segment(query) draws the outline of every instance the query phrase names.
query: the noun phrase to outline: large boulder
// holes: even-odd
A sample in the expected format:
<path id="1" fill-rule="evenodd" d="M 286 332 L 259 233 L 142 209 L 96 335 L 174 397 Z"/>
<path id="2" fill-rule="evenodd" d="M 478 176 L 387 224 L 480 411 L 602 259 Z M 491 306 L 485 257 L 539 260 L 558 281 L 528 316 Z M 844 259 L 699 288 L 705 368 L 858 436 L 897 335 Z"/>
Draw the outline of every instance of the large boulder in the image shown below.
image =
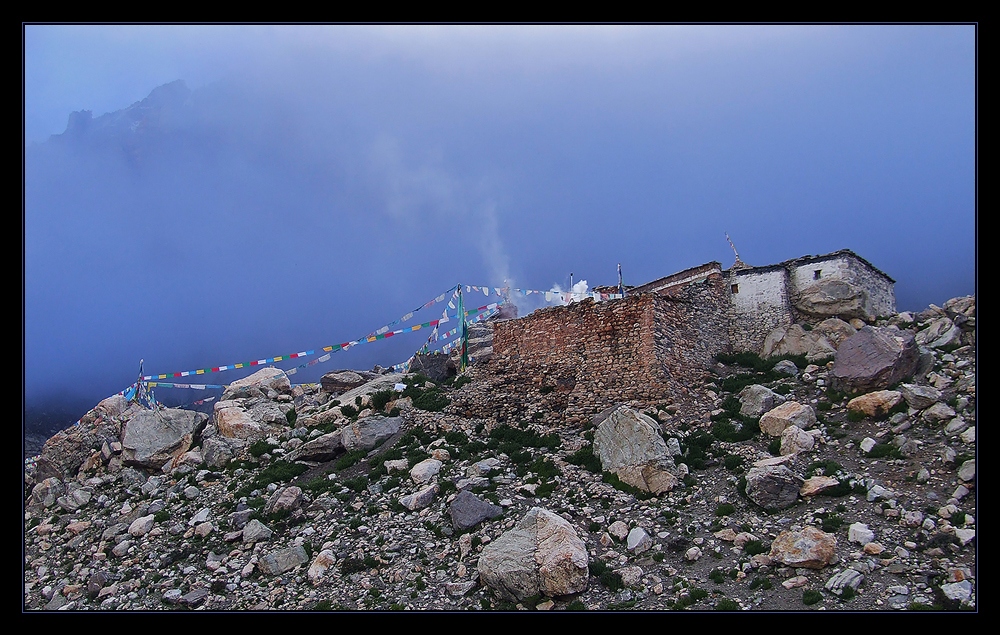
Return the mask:
<path id="1" fill-rule="evenodd" d="M 598 415 L 593 419 L 597 426 L 594 436 L 594 454 L 600 459 L 603 470 L 616 474 L 621 481 L 644 491 L 648 491 L 657 495 L 671 490 L 677 485 L 676 467 L 664 441 L 658 423 L 650 417 L 625 406 L 617 406 Z"/>
<path id="2" fill-rule="evenodd" d="M 350 424 L 341 429 L 342 442 L 347 451 L 351 451 L 359 449 L 370 450 L 391 437 L 399 431 L 401 424 L 401 418 L 376 416 L 366 417 Z"/>
<path id="3" fill-rule="evenodd" d="M 799 324 L 792 324 L 778 327 L 769 333 L 765 339 L 761 352 L 761 357 L 766 358 L 781 355 L 805 355 L 809 349 L 809 340 L 810 332 L 805 331 Z"/>
<path id="4" fill-rule="evenodd" d="M 855 397 L 848 402 L 847 407 L 849 411 L 869 417 L 881 417 L 887 413 L 904 399 L 902 395 L 899 391 L 884 390 L 880 390 Z"/>
<path id="5" fill-rule="evenodd" d="M 435 382 L 441 382 L 445 380 L 450 376 L 456 374 L 457 369 L 451 362 L 449 355 L 438 352 L 433 352 L 429 353 L 419 353 L 414 356 L 410 363 L 409 369 L 411 372 L 423 374 Z"/>
<path id="6" fill-rule="evenodd" d="M 328 433 L 306 442 L 286 454 L 285 459 L 290 462 L 295 461 L 322 462 L 333 460 L 346 452 L 342 440 L 342 434 L 340 430 Z"/>
<path id="7" fill-rule="evenodd" d="M 308 554 L 303 546 L 299 545 L 295 545 L 290 547 L 271 552 L 261 557 L 258 562 L 258 567 L 263 574 L 272 576 L 281 574 L 309 562 Z"/>
<path id="8" fill-rule="evenodd" d="M 208 417 L 204 413 L 188 410 L 170 408 L 159 410 L 142 410 L 128 421 L 123 432 L 122 441 L 122 459 L 125 464 L 157 469 L 162 467 L 168 461 L 176 461 L 190 449 L 195 439 L 207 425 Z"/>
<path id="9" fill-rule="evenodd" d="M 552 597 L 563 596 L 584 591 L 587 587 L 589 571 L 586 546 L 569 523 L 560 516 L 536 506 L 511 530 L 504 533 L 485 547 L 478 560 L 478 570 L 482 583 L 504 599 L 518 601 L 541 594 Z"/>
<path id="10" fill-rule="evenodd" d="M 823 320 L 814 326 L 811 332 L 815 335 L 826 339 L 831 343 L 834 351 L 842 342 L 855 334 L 858 331 L 846 321 L 834 317 Z"/>
<path id="11" fill-rule="evenodd" d="M 336 394 L 340 394 L 362 385 L 369 380 L 355 371 L 347 370 L 330 371 L 323 375 L 320 380 L 321 387 L 324 392 Z"/>
<path id="12" fill-rule="evenodd" d="M 737 394 L 741 404 L 740 414 L 745 416 L 758 417 L 785 401 L 784 397 L 764 386 L 757 384 L 753 384 L 747 386 Z"/>
<path id="13" fill-rule="evenodd" d="M 832 388 L 845 392 L 869 392 L 882 389 L 912 376 L 916 370 L 920 351 L 912 334 L 890 327 L 877 327 L 865 326 L 841 344 L 837 351 L 832 369 L 828 375 Z"/>
<path id="14" fill-rule="evenodd" d="M 865 308 L 867 297 L 866 293 L 862 288 L 845 281 L 832 278 L 824 278 L 806 287 L 793 297 L 792 301 L 795 308 L 808 316 L 821 318 L 836 317 L 846 320 L 857 318 L 867 321 L 873 320 L 876 316 L 869 313 Z"/>
<path id="15" fill-rule="evenodd" d="M 792 401 L 788 401 L 765 413 L 761 418 L 759 424 L 761 431 L 773 437 L 780 436 L 783 431 L 790 426 L 794 425 L 804 430 L 809 429 L 818 422 L 814 411 L 811 406 Z"/>
<path id="16" fill-rule="evenodd" d="M 820 569 L 834 561 L 837 541 L 835 536 L 811 526 L 807 526 L 799 531 L 785 531 L 779 534 L 772 543 L 769 555 L 772 560 L 791 567 L 802 568 Z"/>
<path id="17" fill-rule="evenodd" d="M 235 381 L 228 385 L 220 400 L 231 399 L 245 389 L 256 389 L 268 397 L 273 397 L 281 393 L 291 393 L 291 384 L 286 374 L 280 369 L 267 367 L 260 370 L 243 379 Z"/>
<path id="18" fill-rule="evenodd" d="M 487 501 L 481 499 L 468 490 L 462 490 L 452 501 L 449 508 L 449 512 L 453 526 L 456 530 L 463 531 L 472 528 L 484 521 L 499 516 L 502 512 L 502 508 Z"/>
<path id="19" fill-rule="evenodd" d="M 840 343 L 855 333 L 854 327 L 839 318 L 827 318 L 809 330 L 798 324 L 777 327 L 766 336 L 761 352 L 761 357 L 766 358 L 783 355 L 805 355 L 808 361 L 813 362 L 833 357 Z"/>
<path id="20" fill-rule="evenodd" d="M 127 403 L 122 395 L 114 395 L 103 400 L 80 419 L 79 425 L 75 425 L 58 432 L 45 441 L 36 467 L 35 480 L 39 481 L 49 477 L 57 477 L 61 478 L 75 474 L 86 461 L 106 444 L 110 446 L 120 441 L 124 423 L 130 417 L 143 410 L 140 405 Z"/>
<path id="21" fill-rule="evenodd" d="M 795 474 L 786 465 L 770 465 L 751 468 L 746 474 L 746 495 L 753 502 L 768 511 L 775 511 L 789 507 L 797 501 L 804 479 Z"/>
<path id="22" fill-rule="evenodd" d="M 949 317 L 941 317 L 934 320 L 924 329 L 919 331 L 915 337 L 917 344 L 933 348 L 939 348 L 947 346 L 956 346 L 961 345 L 961 331 Z"/>
<path id="23" fill-rule="evenodd" d="M 215 403 L 213 409 L 214 423 L 219 435 L 226 438 L 253 441 L 267 436 L 280 430 L 282 426 L 269 424 L 254 418 L 245 410 L 242 400 L 222 400 Z"/>

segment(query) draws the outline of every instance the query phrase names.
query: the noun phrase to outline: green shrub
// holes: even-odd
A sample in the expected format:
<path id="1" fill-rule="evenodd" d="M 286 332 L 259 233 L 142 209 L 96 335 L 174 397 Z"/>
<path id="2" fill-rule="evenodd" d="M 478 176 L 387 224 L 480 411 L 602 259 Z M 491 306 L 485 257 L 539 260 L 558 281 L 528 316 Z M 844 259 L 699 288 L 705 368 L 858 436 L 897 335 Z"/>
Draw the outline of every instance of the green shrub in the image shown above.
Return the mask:
<path id="1" fill-rule="evenodd" d="M 898 448 L 891 444 L 885 443 L 879 443 L 872 447 L 866 455 L 869 458 L 904 458 Z"/>
<path id="2" fill-rule="evenodd" d="M 740 611 L 741 609 L 740 605 L 736 602 L 728 598 L 722 598 L 716 603 L 715 610 L 720 611 Z"/>
<path id="3" fill-rule="evenodd" d="M 348 404 L 340 407 L 342 414 L 349 419 L 353 419 L 357 416 L 359 412 L 357 408 Z"/>
<path id="4" fill-rule="evenodd" d="M 821 592 L 811 589 L 804 591 L 802 600 L 804 605 L 812 605 L 816 604 L 822 600 L 822 596 Z"/>
<path id="5" fill-rule="evenodd" d="M 735 512 L 735 508 L 732 504 L 728 503 L 722 503 L 717 506 L 715 512 L 716 516 L 722 517 L 730 515 Z"/>
<path id="6" fill-rule="evenodd" d="M 439 388 L 431 388 L 423 391 L 413 399 L 413 404 L 414 408 L 425 411 L 436 412 L 442 411 L 446 406 L 450 404 L 450 401 Z"/>
<path id="7" fill-rule="evenodd" d="M 567 611 L 572 611 L 576 612 L 581 611 L 586 611 L 586 607 L 582 601 L 577 599 L 569 603 L 566 608 Z"/>
<path id="8" fill-rule="evenodd" d="M 468 437 L 462 432 L 457 430 L 446 433 L 445 440 L 450 444 L 457 447 L 465 446 L 469 441 Z"/>
<path id="9" fill-rule="evenodd" d="M 773 586 L 772 582 L 767 578 L 758 576 L 753 579 L 748 586 L 752 590 L 759 588 L 763 590 L 770 590 Z"/>
<path id="10" fill-rule="evenodd" d="M 371 399 L 370 406 L 375 412 L 383 412 L 385 407 L 394 397 L 394 392 L 390 389 L 385 389 L 372 393 L 370 396 Z"/>
<path id="11" fill-rule="evenodd" d="M 342 560 L 339 566 L 342 574 L 347 575 L 362 572 L 368 569 L 364 560 L 357 558 L 349 557 Z"/>
<path id="12" fill-rule="evenodd" d="M 773 456 L 780 456 L 780 438 L 776 437 L 771 440 L 768 445 L 768 452 Z"/>
<path id="13" fill-rule="evenodd" d="M 613 593 L 624 588 L 624 583 L 621 575 L 611 570 L 604 570 L 599 576 L 599 583 Z"/>
<path id="14" fill-rule="evenodd" d="M 472 382 L 472 380 L 468 375 L 463 375 L 456 378 L 453 384 L 453 389 L 459 389 L 465 385 Z"/>
<path id="15" fill-rule="evenodd" d="M 594 559 L 588 563 L 589 574 L 592 576 L 598 577 L 602 574 L 607 570 L 607 563 L 600 559 Z"/>
<path id="16" fill-rule="evenodd" d="M 712 436 L 721 441 L 730 442 L 740 442 L 748 440 L 759 434 L 760 430 L 758 421 L 748 417 L 748 422 L 734 422 L 727 420 L 719 420 L 713 423 L 711 430 Z"/>
<path id="17" fill-rule="evenodd" d="M 341 471 L 359 463 L 364 459 L 368 452 L 362 449 L 359 449 L 348 452 L 337 459 L 334 464 L 334 469 L 337 471 Z"/>
<path id="18" fill-rule="evenodd" d="M 710 572 L 709 577 L 710 580 L 717 584 L 721 584 L 725 582 L 725 575 L 720 569 L 716 568 Z"/>
<path id="19" fill-rule="evenodd" d="M 581 467 L 593 473 L 598 474 L 602 473 L 602 465 L 599 458 L 593 454 L 592 446 L 585 446 L 566 458 L 567 462 Z"/>
<path id="20" fill-rule="evenodd" d="M 727 470 L 731 471 L 735 471 L 741 468 L 744 464 L 745 460 L 742 456 L 736 455 L 729 455 L 724 458 L 724 465 Z"/>
<path id="21" fill-rule="evenodd" d="M 258 440 L 249 446 L 250 455 L 256 458 L 268 453 L 276 447 L 278 447 L 269 443 L 265 440 Z"/>
<path id="22" fill-rule="evenodd" d="M 743 545 L 743 552 L 750 556 L 758 555 L 767 551 L 760 540 L 750 540 Z"/>
<path id="23" fill-rule="evenodd" d="M 170 519 L 170 513 L 165 509 L 158 512 L 154 516 L 154 521 L 157 523 L 163 523 Z"/>

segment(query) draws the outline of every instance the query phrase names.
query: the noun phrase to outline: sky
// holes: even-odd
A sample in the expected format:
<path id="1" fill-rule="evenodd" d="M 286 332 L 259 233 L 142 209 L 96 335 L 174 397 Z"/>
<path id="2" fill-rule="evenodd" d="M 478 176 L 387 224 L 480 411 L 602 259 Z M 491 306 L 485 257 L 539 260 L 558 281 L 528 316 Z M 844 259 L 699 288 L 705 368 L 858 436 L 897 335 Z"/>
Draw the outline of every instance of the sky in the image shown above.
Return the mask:
<path id="1" fill-rule="evenodd" d="M 971 25 L 352 26 L 278 25 L 35 25 L 23 26 L 24 188 L 23 213 L 24 390 L 27 401 L 72 396 L 95 403 L 134 382 L 142 358 L 146 374 L 169 373 L 283 355 L 358 339 L 459 284 L 549 290 L 574 283 L 615 284 L 620 262 L 625 284 L 638 284 L 713 260 L 731 266 L 730 234 L 744 262 L 759 266 L 849 248 L 894 278 L 898 310 L 916 310 L 976 291 L 976 28 Z M 121 135 L 108 147 L 74 145 L 64 134 L 71 112 L 90 110 L 95 123 L 148 97 L 155 88 L 178 80 L 191 92 L 185 103 L 144 129 L 141 141 Z M 324 371 L 401 363 L 426 340 L 426 330 L 356 347 L 297 374 L 296 381 L 316 381 Z M 157 396 L 179 404 L 216 393 L 160 389 Z M 228 383 L 248 373 L 233 370 L 197 378 L 198 383 Z M 403 326 L 440 317 L 438 305 L 421 311 Z M 276 363 L 286 370 L 304 361 Z"/>

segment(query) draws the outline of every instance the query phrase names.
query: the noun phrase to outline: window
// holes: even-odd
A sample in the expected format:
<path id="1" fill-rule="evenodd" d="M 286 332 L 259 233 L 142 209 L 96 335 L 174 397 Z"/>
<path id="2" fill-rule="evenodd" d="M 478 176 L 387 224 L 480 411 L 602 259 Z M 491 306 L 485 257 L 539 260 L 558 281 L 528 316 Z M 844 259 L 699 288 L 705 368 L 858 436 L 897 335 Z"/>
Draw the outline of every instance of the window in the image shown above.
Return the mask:
<path id="1" fill-rule="evenodd" d="M 739 289 L 738 284 L 734 284 L 731 286 L 731 290 L 732 294 L 737 294 L 739 293 Z"/>
<path id="2" fill-rule="evenodd" d="M 821 277 L 821 271 L 822 270 L 818 269 L 814 271 L 814 279 L 820 279 Z"/>

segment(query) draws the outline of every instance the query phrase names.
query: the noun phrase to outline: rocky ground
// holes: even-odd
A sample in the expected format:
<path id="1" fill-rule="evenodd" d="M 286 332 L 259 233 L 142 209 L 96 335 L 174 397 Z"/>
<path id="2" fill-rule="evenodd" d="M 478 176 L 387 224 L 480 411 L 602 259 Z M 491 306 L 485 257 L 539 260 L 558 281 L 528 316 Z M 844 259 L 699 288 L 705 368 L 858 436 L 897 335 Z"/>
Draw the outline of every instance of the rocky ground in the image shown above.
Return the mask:
<path id="1" fill-rule="evenodd" d="M 444 405 L 465 380 L 435 387 L 412 375 L 341 395 L 343 407 L 318 387 L 251 388 L 225 396 L 260 427 L 241 441 L 223 406 L 208 423 L 194 418 L 189 451 L 174 454 L 162 469 L 145 468 L 143 450 L 126 440 L 135 409 L 94 414 L 45 448 L 65 454 L 72 439 L 84 439 L 80 463 L 44 459 L 25 465 L 24 610 L 292 610 L 851 611 L 973 610 L 977 609 L 976 354 L 974 338 L 942 340 L 943 320 L 974 329 L 974 305 L 953 303 L 914 315 L 902 314 L 889 322 L 916 336 L 923 354 L 916 375 L 859 398 L 830 388 L 834 362 L 788 367 L 728 357 L 714 369 L 717 380 L 696 390 L 714 406 L 711 420 L 653 404 L 628 415 L 636 426 L 654 426 L 667 449 L 666 463 L 677 484 L 654 495 L 607 473 L 593 442 L 603 420 L 581 428 L 558 425 L 555 417 L 503 423 L 463 418 Z M 526 560 L 540 563 L 517 592 L 497 581 L 519 575 L 507 557 L 516 535 L 544 526 L 563 542 L 553 555 L 543 552 L 540 536 Z M 407 383 L 406 391 L 388 392 L 398 379 Z M 760 475 L 789 472 L 776 482 Z M 815 557 L 795 560 L 815 546 Z M 776 426 L 782 412 L 795 418 Z M 72 472 L 54 475 L 55 463 Z"/>

